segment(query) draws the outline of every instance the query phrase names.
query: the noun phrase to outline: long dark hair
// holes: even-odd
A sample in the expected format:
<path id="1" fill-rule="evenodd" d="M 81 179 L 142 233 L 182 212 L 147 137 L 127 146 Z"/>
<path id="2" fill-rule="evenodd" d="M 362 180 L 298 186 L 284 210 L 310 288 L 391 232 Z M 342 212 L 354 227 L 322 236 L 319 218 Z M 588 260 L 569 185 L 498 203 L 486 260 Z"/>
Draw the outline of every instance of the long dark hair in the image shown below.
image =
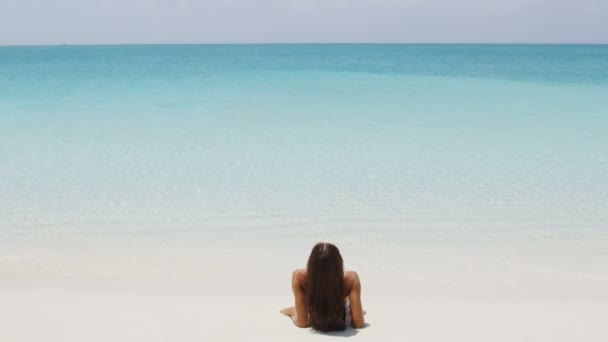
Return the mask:
<path id="1" fill-rule="evenodd" d="M 306 295 L 309 325 L 316 330 L 324 332 L 335 330 L 346 330 L 345 315 L 344 278 L 343 259 L 337 247 L 329 243 L 318 243 L 313 248 L 309 257 L 307 266 L 308 282 L 306 290 Z"/>

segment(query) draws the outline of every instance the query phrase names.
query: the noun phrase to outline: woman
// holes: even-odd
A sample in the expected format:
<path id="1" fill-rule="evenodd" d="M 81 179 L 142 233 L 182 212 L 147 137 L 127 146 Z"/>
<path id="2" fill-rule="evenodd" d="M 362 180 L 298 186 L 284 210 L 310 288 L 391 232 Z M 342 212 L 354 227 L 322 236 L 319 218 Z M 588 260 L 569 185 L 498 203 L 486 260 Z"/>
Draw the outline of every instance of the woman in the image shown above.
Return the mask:
<path id="1" fill-rule="evenodd" d="M 318 243 L 313 248 L 308 261 L 307 268 L 294 271 L 292 277 L 292 287 L 295 299 L 295 307 L 291 307 L 281 310 L 282 314 L 290 316 L 297 327 L 311 327 L 316 330 L 324 332 L 336 330 L 344 330 L 350 322 L 356 328 L 363 328 L 364 320 L 361 299 L 361 285 L 357 273 L 353 271 L 344 272 L 343 265 L 343 260 L 337 247 L 329 243 Z"/>

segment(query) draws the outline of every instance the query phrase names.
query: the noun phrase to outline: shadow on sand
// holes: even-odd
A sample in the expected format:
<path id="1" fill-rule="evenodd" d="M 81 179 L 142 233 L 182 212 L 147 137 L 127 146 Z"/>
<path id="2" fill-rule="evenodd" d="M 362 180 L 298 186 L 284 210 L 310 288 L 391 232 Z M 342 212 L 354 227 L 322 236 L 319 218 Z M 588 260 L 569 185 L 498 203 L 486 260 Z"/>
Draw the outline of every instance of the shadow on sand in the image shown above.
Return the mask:
<path id="1" fill-rule="evenodd" d="M 350 327 L 343 331 L 321 332 L 310 329 L 311 333 L 329 336 L 350 337 L 357 335 L 359 332 L 359 330 L 368 328 L 370 325 L 369 323 L 365 323 L 361 329 L 357 329 Z"/>

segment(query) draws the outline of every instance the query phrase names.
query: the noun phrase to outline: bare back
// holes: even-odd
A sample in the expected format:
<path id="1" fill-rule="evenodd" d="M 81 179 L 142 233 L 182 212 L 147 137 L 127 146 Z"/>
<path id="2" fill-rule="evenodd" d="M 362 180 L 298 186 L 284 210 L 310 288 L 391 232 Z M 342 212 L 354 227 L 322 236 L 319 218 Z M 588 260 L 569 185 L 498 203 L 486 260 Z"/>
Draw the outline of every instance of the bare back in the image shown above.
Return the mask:
<path id="1" fill-rule="evenodd" d="M 308 313 L 306 299 L 306 286 L 308 282 L 308 275 L 306 269 L 298 269 L 293 272 L 292 277 L 292 288 L 294 295 L 295 303 L 295 307 L 283 309 L 281 313 L 291 316 L 294 320 L 295 324 L 300 327 L 308 327 Z M 355 328 L 361 328 L 364 324 L 364 312 L 362 308 L 361 297 L 361 285 L 359 277 L 357 273 L 353 271 L 346 271 L 344 274 L 344 295 L 350 303 L 352 323 Z"/>

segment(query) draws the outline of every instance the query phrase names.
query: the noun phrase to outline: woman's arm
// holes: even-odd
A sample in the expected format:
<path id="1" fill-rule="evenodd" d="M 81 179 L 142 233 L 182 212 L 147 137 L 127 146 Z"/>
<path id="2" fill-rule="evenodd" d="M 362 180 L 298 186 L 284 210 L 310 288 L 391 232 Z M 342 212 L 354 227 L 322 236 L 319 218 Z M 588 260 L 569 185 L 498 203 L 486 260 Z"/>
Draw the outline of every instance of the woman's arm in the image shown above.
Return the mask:
<path id="1" fill-rule="evenodd" d="M 297 326 L 302 327 L 308 327 L 308 313 L 305 292 L 306 270 L 297 270 L 293 272 L 292 279 L 292 288 L 294 295 L 296 316 L 294 322 Z"/>
<path id="2" fill-rule="evenodd" d="M 295 325 L 299 327 L 308 327 L 308 316 L 306 299 L 305 294 L 306 275 L 306 271 L 302 269 L 293 272 L 292 277 L 292 288 L 294 295 L 295 303 L 295 307 L 292 307 L 281 310 L 281 313 L 291 317 Z"/>
<path id="3" fill-rule="evenodd" d="M 361 285 L 360 280 L 356 272 L 351 271 L 349 275 L 351 278 L 352 283 L 351 288 L 349 294 L 349 298 L 351 310 L 352 323 L 354 327 L 358 329 L 363 327 L 365 323 L 364 320 L 364 312 L 362 307 L 361 298 Z"/>

